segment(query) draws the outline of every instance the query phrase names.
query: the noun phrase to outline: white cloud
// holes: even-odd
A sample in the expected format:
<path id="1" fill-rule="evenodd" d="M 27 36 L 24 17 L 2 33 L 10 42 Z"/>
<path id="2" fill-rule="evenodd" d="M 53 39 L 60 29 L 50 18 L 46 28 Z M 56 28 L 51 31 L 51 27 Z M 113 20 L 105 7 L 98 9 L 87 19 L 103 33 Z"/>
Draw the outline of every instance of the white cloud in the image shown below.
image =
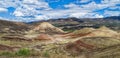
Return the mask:
<path id="1" fill-rule="evenodd" d="M 40 0 L 23 0 L 23 3 L 22 3 L 24 7 L 24 5 L 28 5 L 28 7 L 33 6 L 31 7 L 38 8 L 49 8 L 49 6 L 47 2 Z"/>
<path id="2" fill-rule="evenodd" d="M 40 12 L 41 14 L 49 18 L 59 18 L 67 16 L 69 17 L 73 16 L 71 17 L 75 16 L 73 17 L 80 17 L 84 15 L 85 13 L 89 13 L 91 11 L 87 10 L 83 10 L 79 7 L 80 8 L 72 8 L 68 9 L 64 10 L 66 9 L 60 10 L 56 10 L 42 11 Z"/>
<path id="3" fill-rule="evenodd" d="M 14 13 L 17 12 L 21 12 L 22 15 L 27 16 L 33 16 L 39 14 L 39 13 L 41 9 L 44 10 L 50 10 L 51 9 L 48 4 L 47 2 L 36 0 L 23 0 L 21 4 L 20 2 L 20 6 L 16 8 L 16 9 Z M 12 15 L 18 16 L 20 15 L 14 14 Z M 37 9 L 38 9 L 38 10 L 37 11 Z"/>
<path id="4" fill-rule="evenodd" d="M 80 3 L 85 3 L 90 1 L 92 0 L 80 0 Z"/>
<path id="5" fill-rule="evenodd" d="M 108 3 L 110 4 L 113 3 L 120 3 L 120 0 L 103 0 L 100 2 L 105 3 L 109 4 Z"/>
<path id="6" fill-rule="evenodd" d="M 78 5 L 71 3 L 72 4 L 64 5 L 64 7 L 69 8 L 79 8 L 79 5 Z"/>
<path id="7" fill-rule="evenodd" d="M 81 6 L 74 4 L 72 4 L 72 3 L 68 5 L 65 5 L 65 7 L 70 8 L 64 12 L 68 12 L 67 11 L 69 12 L 67 13 L 69 16 L 70 17 L 85 18 L 98 18 L 96 17 L 101 18 L 104 16 L 98 14 L 94 12 L 93 11 L 101 9 L 108 7 L 108 5 L 106 6 L 107 5 L 96 4 L 95 2 L 91 2 L 91 3 L 84 5 L 79 5 Z M 91 6 L 91 7 L 90 8 L 90 6 Z"/>
<path id="8" fill-rule="evenodd" d="M 96 14 L 94 18 L 103 18 L 105 16 L 97 14 Z"/>
<path id="9" fill-rule="evenodd" d="M 23 3 L 33 4 L 37 4 L 38 2 L 38 0 L 23 0 Z"/>
<path id="10" fill-rule="evenodd" d="M 87 13 L 82 16 L 78 17 L 79 18 L 103 18 L 104 16 L 97 13 L 90 12 L 92 13 Z"/>
<path id="11" fill-rule="evenodd" d="M 16 0 L 0 0 L 0 7 L 6 7 L 4 8 L 11 7 L 16 7 L 14 8 L 18 7 L 21 2 L 22 1 Z M 14 1 L 14 2 L 13 3 L 13 1 Z"/>
<path id="12" fill-rule="evenodd" d="M 101 3 L 101 5 L 105 6 L 105 5 L 110 8 L 112 7 L 116 7 L 117 4 L 120 4 L 120 0 L 102 0 Z"/>
<path id="13" fill-rule="evenodd" d="M 0 12 L 6 12 L 9 11 L 5 8 L 0 8 Z"/>
<path id="14" fill-rule="evenodd" d="M 104 13 L 104 15 L 109 16 L 120 16 L 120 11 L 114 11 L 106 10 Z"/>
<path id="15" fill-rule="evenodd" d="M 112 7 L 108 8 L 110 9 L 119 9 L 120 11 L 120 6 L 114 6 Z"/>
<path id="16" fill-rule="evenodd" d="M 24 14 L 23 13 L 19 11 L 15 11 L 13 14 L 16 16 L 24 16 Z"/>
<path id="17" fill-rule="evenodd" d="M 75 17 L 79 18 L 84 16 L 88 13 L 73 13 L 68 17 Z"/>
<path id="18" fill-rule="evenodd" d="M 43 15 L 37 15 L 36 14 L 35 19 L 40 20 L 45 20 L 49 19 L 47 16 Z"/>
<path id="19" fill-rule="evenodd" d="M 91 3 L 84 5 L 81 6 L 85 9 L 91 10 L 91 11 L 103 9 L 108 7 L 112 7 L 116 5 L 117 4 L 96 4 L 95 2 L 91 2 Z"/>

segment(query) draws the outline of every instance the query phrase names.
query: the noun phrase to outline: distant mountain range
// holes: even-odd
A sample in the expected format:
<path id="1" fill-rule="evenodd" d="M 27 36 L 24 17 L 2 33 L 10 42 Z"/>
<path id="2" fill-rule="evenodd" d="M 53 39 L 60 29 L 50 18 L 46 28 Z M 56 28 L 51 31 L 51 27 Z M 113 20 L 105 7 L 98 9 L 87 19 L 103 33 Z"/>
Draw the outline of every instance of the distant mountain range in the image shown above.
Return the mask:
<path id="1" fill-rule="evenodd" d="M 92 27 L 97 28 L 104 25 L 111 28 L 116 30 L 120 29 L 119 24 L 120 26 L 120 16 L 110 16 L 112 17 L 98 18 L 77 18 L 73 17 L 69 18 L 64 18 L 54 19 L 44 20 L 40 21 L 32 22 L 27 23 L 27 24 L 36 25 L 40 23 L 41 22 L 48 22 L 56 26 L 57 27 L 59 27 L 63 29 L 64 30 L 66 30 L 71 29 L 69 30 L 79 29 L 85 27 Z"/>
<path id="2" fill-rule="evenodd" d="M 47 21 L 61 21 L 59 20 L 69 21 L 69 19 L 76 21 L 82 22 L 86 19 L 92 19 L 90 20 L 97 19 L 109 19 L 120 20 L 120 16 L 110 16 L 110 17 L 98 18 L 75 18 L 75 17 L 63 18 L 54 19 L 44 20 L 38 21 L 26 22 L 29 24 L 37 22 L 36 23 L 38 22 Z"/>
<path id="3" fill-rule="evenodd" d="M 109 17 L 105 17 L 105 19 L 115 19 L 120 20 L 120 16 L 113 16 Z"/>

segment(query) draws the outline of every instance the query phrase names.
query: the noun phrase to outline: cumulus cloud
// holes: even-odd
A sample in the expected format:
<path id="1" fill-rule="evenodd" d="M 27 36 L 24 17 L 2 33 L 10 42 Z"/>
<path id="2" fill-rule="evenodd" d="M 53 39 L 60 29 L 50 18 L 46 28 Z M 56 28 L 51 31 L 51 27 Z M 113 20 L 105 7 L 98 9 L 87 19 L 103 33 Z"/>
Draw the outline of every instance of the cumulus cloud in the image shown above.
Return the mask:
<path id="1" fill-rule="evenodd" d="M 43 15 L 37 15 L 36 14 L 35 19 L 40 20 L 45 20 L 49 19 L 47 16 Z"/>
<path id="2" fill-rule="evenodd" d="M 78 18 L 83 17 L 88 13 L 71 13 L 73 14 L 69 15 L 69 17 L 77 17 Z"/>
<path id="3" fill-rule="evenodd" d="M 106 10 L 104 13 L 104 15 L 109 16 L 120 16 L 120 11 L 114 11 Z"/>
<path id="4" fill-rule="evenodd" d="M 13 15 L 18 16 L 32 16 L 38 14 L 39 14 L 40 10 L 50 10 L 51 9 L 48 4 L 47 2 L 36 0 L 23 0 L 21 4 L 20 2 L 20 6 L 16 8 L 16 9 Z M 18 12 L 22 14 L 18 15 Z"/>
<path id="5" fill-rule="evenodd" d="M 16 16 L 24 16 L 24 14 L 23 13 L 19 11 L 15 11 L 13 14 Z"/>
<path id="6" fill-rule="evenodd" d="M 105 16 L 97 14 L 96 14 L 94 18 L 103 18 Z"/>
<path id="7" fill-rule="evenodd" d="M 119 9 L 120 11 L 120 6 L 115 6 L 108 8 L 114 10 L 115 9 Z"/>
<path id="8" fill-rule="evenodd" d="M 78 5 L 71 3 L 67 5 L 64 5 L 64 7 L 69 8 L 79 8 L 79 5 Z"/>
<path id="9" fill-rule="evenodd" d="M 0 8 L 0 12 L 6 12 L 9 11 L 5 8 Z"/>
<path id="10" fill-rule="evenodd" d="M 20 3 L 22 2 L 19 0 L 0 0 L 0 7 L 8 8 L 9 7 L 18 7 L 19 6 L 19 2 Z"/>
<path id="11" fill-rule="evenodd" d="M 110 7 L 114 7 L 113 6 L 115 7 L 116 4 L 96 4 L 95 2 L 91 2 L 91 3 L 84 5 L 81 6 L 85 9 L 88 9 L 92 11 L 94 10 L 98 10 Z"/>
<path id="12" fill-rule="evenodd" d="M 106 8 L 107 7 L 109 6 L 105 5 L 97 4 L 95 2 L 91 2 L 91 3 L 84 5 L 80 5 L 72 4 L 72 3 L 64 6 L 67 8 L 70 8 L 65 12 L 70 11 L 68 12 L 69 16 L 69 17 L 73 17 L 82 18 L 98 18 L 96 17 L 101 18 L 105 16 L 101 15 L 100 15 L 95 12 L 93 12 L 93 11 Z M 91 6 L 91 7 L 90 8 L 90 6 Z M 70 12 L 71 12 L 71 13 L 70 14 Z"/>

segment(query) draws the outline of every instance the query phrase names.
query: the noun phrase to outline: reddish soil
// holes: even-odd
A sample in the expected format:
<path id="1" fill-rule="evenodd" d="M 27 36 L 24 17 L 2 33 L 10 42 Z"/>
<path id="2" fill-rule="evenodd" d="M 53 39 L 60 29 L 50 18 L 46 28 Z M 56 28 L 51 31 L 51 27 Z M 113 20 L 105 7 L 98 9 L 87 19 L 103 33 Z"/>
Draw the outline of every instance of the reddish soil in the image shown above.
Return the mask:
<path id="1" fill-rule="evenodd" d="M 83 33 L 77 34 L 72 33 L 64 35 L 61 37 L 66 37 L 71 36 L 69 37 L 73 38 L 81 37 L 89 35 L 91 33 L 87 33 L 81 34 Z"/>
<path id="2" fill-rule="evenodd" d="M 83 49 L 92 50 L 94 49 L 94 46 L 89 44 L 87 44 L 81 41 L 81 40 L 77 40 L 79 41 L 74 41 L 76 42 L 72 43 L 67 44 L 66 49 L 73 51 L 80 52 L 84 51 L 83 50 Z"/>
<path id="3" fill-rule="evenodd" d="M 37 40 L 49 40 L 53 39 L 50 35 L 46 34 L 40 34 L 39 36 L 34 39 Z"/>

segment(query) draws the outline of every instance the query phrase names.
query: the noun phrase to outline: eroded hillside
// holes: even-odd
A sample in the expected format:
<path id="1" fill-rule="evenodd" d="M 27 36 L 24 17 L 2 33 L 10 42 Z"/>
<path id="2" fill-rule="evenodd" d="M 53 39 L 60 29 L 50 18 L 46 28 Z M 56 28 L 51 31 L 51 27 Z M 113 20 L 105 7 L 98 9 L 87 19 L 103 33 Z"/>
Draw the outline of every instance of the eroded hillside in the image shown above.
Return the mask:
<path id="1" fill-rule="evenodd" d="M 2 25 L 1 29 L 1 31 L 3 27 L 7 26 L 8 29 L 8 26 L 15 28 L 21 32 L 23 33 L 12 33 L 10 32 L 0 33 L 0 58 L 20 58 L 120 58 L 120 33 L 117 31 L 116 31 L 104 26 L 98 27 L 100 28 L 95 28 L 89 27 L 75 30 L 72 32 L 68 32 L 64 31 L 60 28 L 53 25 L 47 22 L 42 22 L 34 26 L 33 24 L 32 27 L 26 24 L 25 24 L 10 22 L 10 25 Z M 17 31 L 14 29 L 9 29 L 12 30 Z M 5 24 L 7 23 L 6 21 Z M 5 23 L 0 23 L 3 24 Z M 21 30 L 23 29 L 24 31 Z M 25 30 L 24 28 L 25 26 Z"/>

